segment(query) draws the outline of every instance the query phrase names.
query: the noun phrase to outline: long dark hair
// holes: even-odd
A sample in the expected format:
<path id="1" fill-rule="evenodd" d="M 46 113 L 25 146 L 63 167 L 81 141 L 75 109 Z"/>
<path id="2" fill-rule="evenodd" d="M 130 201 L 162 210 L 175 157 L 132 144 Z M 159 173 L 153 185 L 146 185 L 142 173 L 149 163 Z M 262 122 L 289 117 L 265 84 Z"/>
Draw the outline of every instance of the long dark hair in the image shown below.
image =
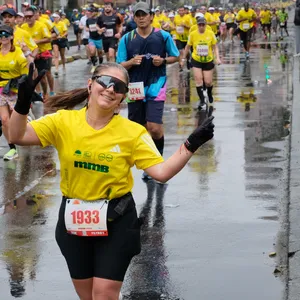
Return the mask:
<path id="1" fill-rule="evenodd" d="M 45 104 L 47 109 L 51 111 L 55 111 L 61 109 L 72 109 L 76 106 L 88 100 L 89 94 L 87 86 L 86 88 L 80 88 L 74 89 L 70 91 L 64 92 L 59 93 L 54 96 L 48 98 L 47 102 Z M 113 68 L 120 70 L 123 74 L 128 85 L 129 81 L 129 76 L 127 71 L 124 67 L 119 64 L 108 62 L 100 65 L 96 68 L 92 76 L 100 75 L 108 69 Z"/>

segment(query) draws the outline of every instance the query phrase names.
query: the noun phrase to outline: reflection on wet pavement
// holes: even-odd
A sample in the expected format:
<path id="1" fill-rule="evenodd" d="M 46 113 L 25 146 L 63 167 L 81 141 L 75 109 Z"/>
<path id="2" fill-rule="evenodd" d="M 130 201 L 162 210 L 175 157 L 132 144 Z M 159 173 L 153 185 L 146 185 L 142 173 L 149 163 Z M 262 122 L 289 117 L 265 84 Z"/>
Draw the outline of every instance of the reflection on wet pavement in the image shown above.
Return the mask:
<path id="1" fill-rule="evenodd" d="M 142 182 L 140 172 L 133 170 L 135 180 L 134 195 L 140 215 L 144 217 L 144 224 L 142 228 L 142 253 L 134 259 L 126 277 L 123 290 L 124 298 L 135 300 L 179 299 L 192 300 L 205 299 L 218 300 L 222 299 L 243 300 L 254 299 L 279 300 L 283 287 L 272 274 L 276 260 L 272 261 L 263 253 L 273 249 L 273 244 L 280 244 L 282 237 L 278 232 L 280 224 L 280 206 L 286 195 L 288 146 L 292 63 L 289 44 L 255 45 L 250 61 L 246 61 L 238 45 L 226 44 L 220 48 L 223 65 L 217 67 L 214 78 L 215 103 L 198 112 L 198 100 L 192 72 L 178 72 L 178 65 L 168 67 L 168 99 L 165 109 L 164 121 L 166 136 L 166 157 L 170 156 L 193 130 L 208 116 L 213 115 L 216 127 L 215 138 L 197 151 L 181 174 L 164 186 L 154 181 Z M 0 299 L 24 298 L 29 300 L 42 299 L 74 299 L 74 293 L 66 267 L 54 239 L 54 229 L 60 200 L 58 164 L 56 153 L 50 147 L 43 150 L 33 147 L 22 149 L 19 160 L 1 164 L 0 179 L 3 187 L 0 191 L 2 215 L 0 219 L 1 232 L 0 247 L 1 255 L 0 288 L 3 292 Z M 84 76 L 71 78 L 65 76 L 56 81 L 56 90 L 63 90 L 82 86 L 83 80 L 90 78 L 89 69 L 84 62 L 76 61 L 72 65 L 85 70 Z M 37 104 L 35 110 L 42 114 L 41 108 Z M 121 113 L 126 116 L 126 107 Z"/>

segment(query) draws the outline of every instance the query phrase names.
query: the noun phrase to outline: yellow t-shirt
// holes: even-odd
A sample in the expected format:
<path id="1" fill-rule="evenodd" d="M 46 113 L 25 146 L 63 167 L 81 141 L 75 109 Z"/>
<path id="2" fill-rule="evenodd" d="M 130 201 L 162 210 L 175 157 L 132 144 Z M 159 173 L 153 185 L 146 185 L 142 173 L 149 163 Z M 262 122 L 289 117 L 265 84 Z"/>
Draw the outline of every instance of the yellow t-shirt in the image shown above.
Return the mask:
<path id="1" fill-rule="evenodd" d="M 197 25 L 197 22 L 196 17 L 192 17 L 191 15 L 191 19 L 192 25 Z"/>
<path id="2" fill-rule="evenodd" d="M 46 38 L 51 38 L 51 35 L 47 27 L 46 26 L 39 22 L 35 22 L 34 26 L 30 27 L 29 27 L 27 23 L 24 23 L 21 28 L 28 32 L 34 40 L 40 40 Z M 45 43 L 41 44 L 38 44 L 39 51 L 42 52 L 53 49 L 52 48 L 51 43 Z"/>
<path id="3" fill-rule="evenodd" d="M 65 23 L 61 21 L 57 22 L 59 23 L 55 23 L 55 22 L 53 23 L 56 28 L 57 28 L 60 34 L 59 38 L 60 37 L 62 37 L 67 31 L 68 33 L 68 29 Z"/>
<path id="4" fill-rule="evenodd" d="M 102 129 L 96 130 L 89 126 L 86 120 L 86 108 L 79 110 L 62 110 L 30 122 L 41 142 L 43 147 L 52 145 L 57 149 L 60 161 L 61 179 L 60 187 L 63 195 L 72 198 L 78 198 L 84 200 L 95 200 L 103 198 L 110 199 L 120 197 L 131 191 L 133 187 L 133 177 L 130 169 L 135 165 L 139 169 L 146 169 L 164 161 L 157 149 L 152 139 L 144 127 L 121 116 L 117 115 Z"/>
<path id="5" fill-rule="evenodd" d="M 250 9 L 247 12 L 243 9 L 238 12 L 236 19 L 238 21 L 245 18 L 248 19 L 240 23 L 239 27 L 242 31 L 246 32 L 253 27 L 253 22 L 257 17 L 257 16 L 254 10 Z"/>
<path id="6" fill-rule="evenodd" d="M 231 13 L 232 14 L 226 14 L 224 17 L 224 21 L 227 23 L 234 23 L 235 19 L 235 15 Z"/>
<path id="7" fill-rule="evenodd" d="M 65 23 L 67 27 L 70 27 L 70 22 L 66 17 L 65 19 L 61 19 L 61 21 Z"/>
<path id="8" fill-rule="evenodd" d="M 184 15 L 182 18 L 180 15 L 176 15 L 174 19 L 175 28 L 176 32 L 176 40 L 183 41 L 181 42 L 185 42 L 188 40 L 189 30 L 192 25 L 191 19 L 189 15 Z"/>
<path id="9" fill-rule="evenodd" d="M 209 23 L 217 22 L 217 21 L 213 15 L 211 13 L 207 12 L 205 13 L 205 17 L 207 24 L 210 24 L 212 30 L 216 35 L 217 31 L 218 33 L 217 24 L 211 24 Z"/>
<path id="10" fill-rule="evenodd" d="M 50 18 L 48 14 L 41 14 L 41 16 L 39 17 L 50 20 Z"/>
<path id="11" fill-rule="evenodd" d="M 161 29 L 161 25 L 158 20 L 159 19 L 155 18 L 157 19 L 153 18 L 152 25 L 152 27 L 156 28 Z"/>
<path id="12" fill-rule="evenodd" d="M 3 56 L 1 52 L 0 53 L 0 77 L 3 79 L 8 79 L 8 80 L 0 81 L 0 87 L 4 87 L 8 82 L 9 79 L 17 78 L 18 77 L 22 75 L 28 74 L 27 60 L 24 55 L 20 47 L 15 47 L 15 51 L 14 52 L 10 52 Z M 12 91 L 17 92 L 17 89 L 12 89 Z"/>
<path id="13" fill-rule="evenodd" d="M 36 50 L 34 49 L 38 48 L 37 44 L 34 41 L 28 32 L 24 30 L 19 27 L 15 27 L 14 36 L 14 45 L 20 47 L 22 43 L 25 43 L 30 50 L 31 51 Z"/>
<path id="14" fill-rule="evenodd" d="M 46 25 L 47 29 L 48 27 L 49 32 L 51 32 L 54 26 L 51 20 L 40 17 L 38 21 L 35 22 L 39 22 L 45 25 Z"/>
<path id="15" fill-rule="evenodd" d="M 196 25 L 198 24 L 194 25 L 190 28 L 189 32 L 189 35 L 194 31 L 198 30 L 198 25 Z M 210 25 L 206 25 L 206 30 L 213 32 Z"/>
<path id="16" fill-rule="evenodd" d="M 203 63 L 207 63 L 213 61 L 214 57 L 213 52 L 213 48 L 212 46 L 216 44 L 217 40 L 215 35 L 212 31 L 206 30 L 203 34 L 201 34 L 197 31 L 193 31 L 189 36 L 188 45 L 193 47 L 193 49 L 192 58 L 196 61 Z"/>
<path id="17" fill-rule="evenodd" d="M 261 11 L 259 17 L 260 15 L 261 20 L 261 24 L 271 24 L 272 15 L 270 11 L 268 10 L 266 11 Z"/>

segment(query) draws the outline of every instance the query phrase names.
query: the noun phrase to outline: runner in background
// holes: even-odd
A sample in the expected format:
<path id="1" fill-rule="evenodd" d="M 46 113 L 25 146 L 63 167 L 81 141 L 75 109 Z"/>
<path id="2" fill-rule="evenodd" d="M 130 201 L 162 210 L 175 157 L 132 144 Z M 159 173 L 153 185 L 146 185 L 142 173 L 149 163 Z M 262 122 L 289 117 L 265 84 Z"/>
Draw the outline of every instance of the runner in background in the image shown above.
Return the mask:
<path id="1" fill-rule="evenodd" d="M 85 47 L 86 53 L 88 60 L 87 64 L 89 65 L 92 64 L 91 59 L 88 43 L 89 37 L 89 29 L 88 29 L 86 24 L 87 20 L 86 9 L 85 11 L 85 15 L 81 17 L 79 25 L 80 30 L 81 28 L 82 34 L 82 43 Z"/>
<path id="2" fill-rule="evenodd" d="M 71 17 L 71 22 L 73 26 L 74 33 L 76 37 L 77 42 L 78 50 L 80 50 L 81 44 L 81 31 L 79 27 L 79 23 L 81 18 L 81 15 L 78 11 L 78 9 L 73 9 L 73 13 Z"/>
<path id="3" fill-rule="evenodd" d="M 278 13 L 278 17 L 280 28 L 281 39 L 283 39 L 283 31 L 284 29 L 287 35 L 288 37 L 289 35 L 287 28 L 288 13 L 285 10 L 285 8 L 282 8 Z"/>

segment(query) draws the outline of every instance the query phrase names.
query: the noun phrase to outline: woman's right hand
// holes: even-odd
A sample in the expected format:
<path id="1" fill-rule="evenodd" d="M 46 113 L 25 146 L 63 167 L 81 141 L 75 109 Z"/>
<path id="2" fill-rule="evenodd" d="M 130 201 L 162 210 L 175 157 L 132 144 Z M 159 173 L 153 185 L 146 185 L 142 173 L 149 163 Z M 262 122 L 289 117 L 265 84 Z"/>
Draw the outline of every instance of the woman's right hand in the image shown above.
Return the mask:
<path id="1" fill-rule="evenodd" d="M 47 70 L 42 70 L 35 80 L 34 78 L 33 80 L 34 68 L 34 63 L 30 63 L 29 67 L 29 71 L 28 75 L 24 75 L 19 79 L 18 84 L 18 96 L 16 104 L 14 108 L 14 110 L 18 113 L 23 115 L 27 115 L 29 112 L 31 104 L 31 100 L 34 92 L 37 85 L 45 74 Z"/>

